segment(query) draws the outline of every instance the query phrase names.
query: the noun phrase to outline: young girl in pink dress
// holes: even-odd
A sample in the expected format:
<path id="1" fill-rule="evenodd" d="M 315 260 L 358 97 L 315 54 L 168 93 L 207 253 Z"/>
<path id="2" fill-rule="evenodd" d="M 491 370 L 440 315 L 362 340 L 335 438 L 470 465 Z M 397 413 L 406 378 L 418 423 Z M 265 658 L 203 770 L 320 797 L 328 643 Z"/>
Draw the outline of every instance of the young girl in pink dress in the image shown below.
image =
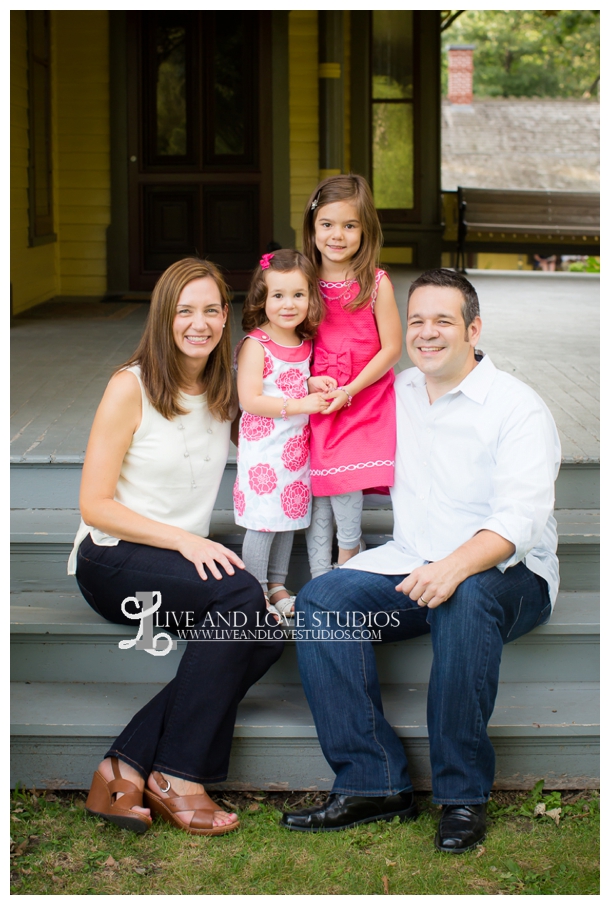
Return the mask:
<path id="1" fill-rule="evenodd" d="M 254 274 L 249 293 L 244 304 L 242 325 L 247 335 L 236 350 L 238 396 L 242 413 L 239 426 L 238 475 L 234 488 L 235 523 L 247 528 L 242 553 L 246 569 L 260 581 L 272 611 L 281 616 L 290 616 L 294 609 L 294 596 L 289 595 L 283 584 L 287 576 L 294 530 L 308 527 L 311 516 L 311 493 L 309 471 L 309 414 L 325 411 L 331 404 L 322 393 L 336 388 L 336 382 L 325 377 L 310 378 L 311 339 L 321 318 L 322 310 L 314 267 L 301 253 L 290 250 L 281 250 L 263 256 Z"/>
<path id="2" fill-rule="evenodd" d="M 304 212 L 303 251 L 317 270 L 325 312 L 315 338 L 312 375 L 327 375 L 336 379 L 339 387 L 325 396 L 332 404 L 311 417 L 311 482 L 314 501 L 311 524 L 306 536 L 312 578 L 330 571 L 334 515 L 339 547 L 339 566 L 360 551 L 363 490 L 393 486 L 396 426 L 393 365 L 399 361 L 402 347 L 402 327 L 390 280 L 384 271 L 376 268 L 381 242 L 381 228 L 368 183 L 358 174 L 327 177 L 314 191 Z"/>

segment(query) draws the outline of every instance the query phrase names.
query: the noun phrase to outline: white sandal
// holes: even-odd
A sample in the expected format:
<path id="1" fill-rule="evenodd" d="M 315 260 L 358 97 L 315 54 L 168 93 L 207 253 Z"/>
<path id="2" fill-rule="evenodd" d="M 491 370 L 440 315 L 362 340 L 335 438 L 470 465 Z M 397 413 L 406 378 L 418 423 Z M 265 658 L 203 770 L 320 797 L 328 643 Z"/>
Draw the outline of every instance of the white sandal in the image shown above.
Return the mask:
<path id="1" fill-rule="evenodd" d="M 265 594 L 266 607 L 267 611 L 271 613 L 276 617 L 277 617 L 276 622 L 279 623 L 282 621 L 282 617 L 281 613 L 277 610 L 275 606 L 270 603 L 269 598 L 267 594 Z"/>
<path id="2" fill-rule="evenodd" d="M 296 597 L 296 595 L 290 595 L 289 591 L 282 585 L 278 585 L 271 590 L 269 590 L 268 597 L 271 607 L 285 620 L 290 619 L 294 617 L 294 608 Z M 288 598 L 283 598 L 279 600 L 274 604 L 270 602 L 270 598 L 280 591 L 284 591 L 289 594 Z"/>

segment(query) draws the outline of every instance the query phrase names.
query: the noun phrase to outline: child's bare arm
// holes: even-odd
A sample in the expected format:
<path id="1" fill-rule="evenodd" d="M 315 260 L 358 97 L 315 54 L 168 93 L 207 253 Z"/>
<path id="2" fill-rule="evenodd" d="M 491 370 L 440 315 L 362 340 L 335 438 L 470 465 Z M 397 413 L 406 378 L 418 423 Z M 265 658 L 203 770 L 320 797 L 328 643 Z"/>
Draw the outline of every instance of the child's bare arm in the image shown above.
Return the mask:
<path id="1" fill-rule="evenodd" d="M 279 418 L 284 408 L 287 416 L 299 414 L 310 414 L 324 411 L 329 404 L 321 393 L 313 393 L 301 399 L 287 399 L 285 404 L 282 398 L 263 395 L 263 385 L 264 351 L 260 344 L 255 341 L 245 341 L 239 353 L 238 360 L 237 385 L 239 400 L 243 410 L 251 414 L 272 418 Z"/>
<path id="2" fill-rule="evenodd" d="M 397 363 L 400 358 L 402 350 L 402 335 L 403 329 L 393 291 L 389 279 L 383 278 L 380 283 L 374 310 L 374 314 L 380 339 L 381 349 L 352 381 L 344 388 L 353 397 L 359 392 L 377 381 Z M 348 401 L 346 393 L 340 390 L 325 394 L 332 402 L 324 414 L 329 414 L 342 408 Z"/>

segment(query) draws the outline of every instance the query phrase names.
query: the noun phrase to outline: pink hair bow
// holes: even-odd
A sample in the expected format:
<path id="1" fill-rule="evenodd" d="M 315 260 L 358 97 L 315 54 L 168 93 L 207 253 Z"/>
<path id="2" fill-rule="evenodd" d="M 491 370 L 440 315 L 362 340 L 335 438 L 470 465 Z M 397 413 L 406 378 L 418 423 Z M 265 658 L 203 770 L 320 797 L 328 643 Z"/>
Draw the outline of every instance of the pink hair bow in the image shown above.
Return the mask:
<path id="1" fill-rule="evenodd" d="M 265 270 L 269 268 L 271 259 L 274 257 L 274 253 L 267 253 L 262 256 L 259 263 L 262 270 Z"/>

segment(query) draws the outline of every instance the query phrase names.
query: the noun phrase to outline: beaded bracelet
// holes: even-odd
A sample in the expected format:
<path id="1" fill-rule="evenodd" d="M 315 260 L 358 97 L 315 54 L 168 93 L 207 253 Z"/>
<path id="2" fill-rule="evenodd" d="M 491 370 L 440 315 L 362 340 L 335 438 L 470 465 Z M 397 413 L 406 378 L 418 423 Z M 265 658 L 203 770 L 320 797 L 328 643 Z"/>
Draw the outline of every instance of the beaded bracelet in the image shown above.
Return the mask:
<path id="1" fill-rule="evenodd" d="M 340 390 L 346 394 L 348 398 L 348 401 L 344 407 L 350 407 L 352 403 L 353 397 L 347 390 L 346 387 L 342 386 L 343 387 L 337 387 L 338 390 Z"/>
<path id="2" fill-rule="evenodd" d="M 281 411 L 280 414 L 283 420 L 288 420 L 288 415 L 286 409 L 286 408 L 288 401 L 288 397 L 284 396 L 283 397 L 283 406 Z"/>

